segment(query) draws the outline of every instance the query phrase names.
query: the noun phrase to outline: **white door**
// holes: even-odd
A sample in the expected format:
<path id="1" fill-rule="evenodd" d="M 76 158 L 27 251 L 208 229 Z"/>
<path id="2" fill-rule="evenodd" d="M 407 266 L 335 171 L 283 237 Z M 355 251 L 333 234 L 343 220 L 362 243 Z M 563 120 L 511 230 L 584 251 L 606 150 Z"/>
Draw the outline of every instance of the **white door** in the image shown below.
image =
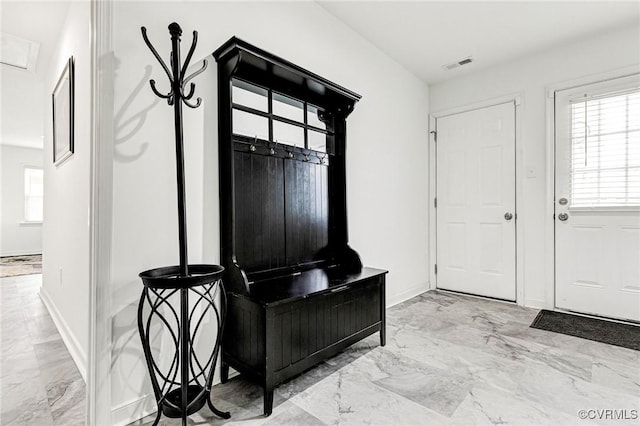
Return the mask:
<path id="1" fill-rule="evenodd" d="M 437 270 L 436 279 L 438 288 L 515 301 L 516 289 L 515 259 L 515 103 L 511 102 L 439 118 L 436 122 L 437 137 L 436 218 L 437 225 L 436 246 Z"/>
<path id="2" fill-rule="evenodd" d="M 555 206 L 556 308 L 640 322 L 640 75 L 555 92 L 556 150 Z"/>

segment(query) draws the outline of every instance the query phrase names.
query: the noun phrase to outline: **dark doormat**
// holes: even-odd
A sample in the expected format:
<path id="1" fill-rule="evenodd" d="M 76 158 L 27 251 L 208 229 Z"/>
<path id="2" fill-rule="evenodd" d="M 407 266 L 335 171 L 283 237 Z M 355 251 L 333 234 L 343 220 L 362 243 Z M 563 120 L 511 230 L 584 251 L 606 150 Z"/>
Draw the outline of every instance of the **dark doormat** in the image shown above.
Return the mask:
<path id="1" fill-rule="evenodd" d="M 530 327 L 543 330 L 564 334 L 627 348 L 640 351 L 640 326 L 636 326 L 593 318 L 546 310 L 541 310 L 532 323 Z"/>

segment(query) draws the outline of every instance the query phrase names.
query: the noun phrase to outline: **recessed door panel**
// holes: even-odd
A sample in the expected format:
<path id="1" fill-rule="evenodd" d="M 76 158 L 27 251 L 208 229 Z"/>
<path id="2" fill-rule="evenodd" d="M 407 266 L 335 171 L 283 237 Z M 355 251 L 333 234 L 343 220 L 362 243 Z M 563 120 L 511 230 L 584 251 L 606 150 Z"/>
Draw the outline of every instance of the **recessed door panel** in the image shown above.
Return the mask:
<path id="1" fill-rule="evenodd" d="M 490 224 L 484 223 L 480 225 L 480 237 L 484 245 L 484 249 L 479 254 L 480 263 L 479 268 L 480 272 L 484 274 L 489 274 L 500 275 L 504 273 L 503 257 L 502 254 L 504 250 L 503 245 L 503 225 L 499 223 Z"/>
<path id="2" fill-rule="evenodd" d="M 447 190 L 448 194 L 447 201 L 450 206 L 464 206 L 466 201 L 467 193 L 465 174 L 466 166 L 466 161 L 465 152 L 461 150 L 452 150 L 447 157 Z"/>
<path id="3" fill-rule="evenodd" d="M 570 262 L 572 267 L 574 285 L 585 285 L 591 287 L 602 287 L 602 275 L 601 270 L 603 266 L 601 260 L 603 256 L 602 249 L 604 242 L 604 228 L 601 226 L 573 226 L 574 238 L 572 242 L 574 256 Z"/>
<path id="4" fill-rule="evenodd" d="M 502 203 L 502 181 L 503 177 L 502 162 L 502 146 L 494 146 L 492 147 L 484 147 L 480 149 L 479 176 L 480 180 L 479 184 L 480 188 L 480 203 L 484 206 L 500 206 Z"/>
<path id="5" fill-rule="evenodd" d="M 467 269 L 466 241 L 467 241 L 466 223 L 449 223 L 447 226 L 447 232 L 445 237 L 450 244 L 451 250 L 447 252 L 448 258 L 443 259 L 447 269 L 455 271 L 466 271 Z"/>
<path id="6" fill-rule="evenodd" d="M 626 226 L 622 226 L 618 228 L 620 236 L 619 241 L 619 251 L 621 267 L 619 272 L 620 276 L 620 290 L 624 296 L 624 292 L 630 293 L 626 297 L 637 297 L 640 292 L 640 261 L 636 255 L 640 252 L 640 227 Z"/>

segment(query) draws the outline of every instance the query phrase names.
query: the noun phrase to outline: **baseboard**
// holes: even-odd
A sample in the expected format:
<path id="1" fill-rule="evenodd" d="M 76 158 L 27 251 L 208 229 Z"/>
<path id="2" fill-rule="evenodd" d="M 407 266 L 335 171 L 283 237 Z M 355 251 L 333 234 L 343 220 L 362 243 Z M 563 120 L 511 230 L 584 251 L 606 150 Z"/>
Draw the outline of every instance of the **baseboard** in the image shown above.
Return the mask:
<path id="1" fill-rule="evenodd" d="M 423 282 L 404 291 L 398 294 L 387 298 L 387 309 L 395 305 L 403 302 L 419 295 L 431 289 L 428 282 Z"/>
<path id="2" fill-rule="evenodd" d="M 16 252 L 0 253 L 0 257 L 19 256 L 24 256 L 37 255 L 41 254 L 42 250 L 38 251 L 20 251 Z"/>
<path id="3" fill-rule="evenodd" d="M 154 395 L 152 394 L 148 394 L 117 406 L 112 409 L 111 422 L 112 426 L 124 426 L 141 419 L 154 413 L 157 411 L 157 407 Z"/>
<path id="4" fill-rule="evenodd" d="M 55 304 L 42 285 L 40 288 L 39 294 L 53 321 L 65 345 L 86 384 L 87 381 L 87 359 L 86 354 L 82 349 L 77 339 L 60 313 Z"/>

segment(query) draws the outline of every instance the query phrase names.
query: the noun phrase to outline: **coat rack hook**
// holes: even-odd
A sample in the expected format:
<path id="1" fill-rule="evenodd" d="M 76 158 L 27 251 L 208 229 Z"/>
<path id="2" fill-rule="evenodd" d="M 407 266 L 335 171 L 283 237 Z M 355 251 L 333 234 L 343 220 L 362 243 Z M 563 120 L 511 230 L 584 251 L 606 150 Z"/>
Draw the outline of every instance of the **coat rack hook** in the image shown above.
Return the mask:
<path id="1" fill-rule="evenodd" d="M 183 98 L 183 99 L 187 100 L 191 99 L 194 93 L 195 88 L 195 84 L 193 83 L 191 83 L 189 88 L 189 92 L 186 96 L 184 93 L 184 87 L 181 88 L 181 95 Z"/>
<path id="2" fill-rule="evenodd" d="M 202 99 L 199 97 L 198 97 L 195 104 L 190 103 L 187 99 L 183 98 L 182 100 L 185 105 L 191 108 L 198 108 L 201 104 Z"/>
<path id="3" fill-rule="evenodd" d="M 151 88 L 155 95 L 163 99 L 166 99 L 169 105 L 174 105 L 181 102 L 191 108 L 196 108 L 201 105 L 202 99 L 198 97 L 195 103 L 189 101 L 194 96 L 195 88 L 194 82 L 189 85 L 189 81 L 206 70 L 208 63 L 206 59 L 204 60 L 201 68 L 185 78 L 186 71 L 190 63 L 197 44 L 198 36 L 197 30 L 193 32 L 193 40 L 184 63 L 180 66 L 179 48 L 180 38 L 182 30 L 176 22 L 169 25 L 169 30 L 172 36 L 173 44 L 172 49 L 169 56 L 170 60 L 171 70 L 162 59 L 148 38 L 146 26 L 141 27 L 142 36 L 145 43 L 148 47 L 165 72 L 169 80 L 171 86 L 171 90 L 167 95 L 163 94 L 157 89 L 155 80 L 150 80 Z M 184 93 L 187 86 L 189 87 L 187 95 Z"/>
<path id="4" fill-rule="evenodd" d="M 192 43 L 186 58 L 185 60 L 180 74 L 180 79 L 184 79 L 185 74 L 192 57 L 193 53 L 194 53 L 197 42 L 198 36 L 198 32 L 194 30 L 193 32 L 193 36 Z"/>
<path id="5" fill-rule="evenodd" d="M 164 70 L 168 77 L 170 82 L 173 83 L 173 80 L 169 69 L 160 56 L 149 40 L 147 35 L 147 31 L 146 27 L 142 26 L 141 29 L 143 39 L 145 43 L 160 64 Z"/>
<path id="6" fill-rule="evenodd" d="M 184 79 L 182 84 L 184 85 L 186 84 L 192 79 L 198 75 L 205 71 L 208 65 L 208 62 L 205 58 L 203 61 L 203 64 L 201 68 L 190 75 Z"/>
<path id="7" fill-rule="evenodd" d="M 172 96 L 172 92 L 170 92 L 166 95 L 161 94 L 157 89 L 156 87 L 155 80 L 151 78 L 150 83 L 151 88 L 155 95 L 163 99 L 167 99 L 169 104 L 171 104 Z"/>

